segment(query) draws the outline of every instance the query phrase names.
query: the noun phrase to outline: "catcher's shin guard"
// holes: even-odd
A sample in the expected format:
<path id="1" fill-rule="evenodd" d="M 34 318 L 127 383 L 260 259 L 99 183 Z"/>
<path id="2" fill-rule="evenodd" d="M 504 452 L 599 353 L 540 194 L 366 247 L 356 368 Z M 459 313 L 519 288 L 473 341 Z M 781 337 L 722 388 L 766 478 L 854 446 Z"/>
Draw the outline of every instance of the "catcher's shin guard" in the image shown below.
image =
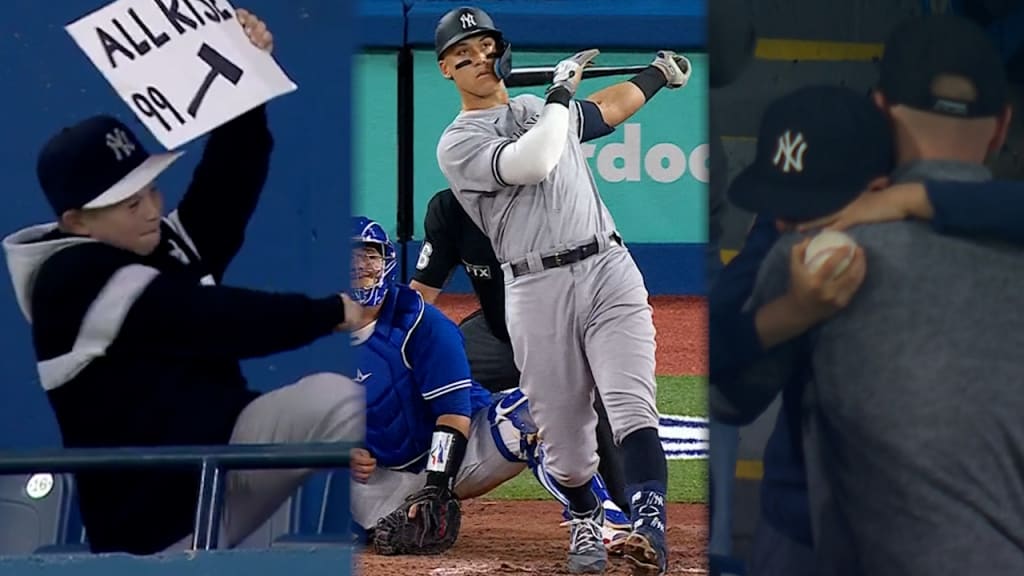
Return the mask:
<path id="1" fill-rule="evenodd" d="M 525 462 L 533 468 L 533 453 L 538 440 L 538 429 L 529 412 L 529 407 L 527 398 L 520 389 L 516 388 L 498 393 L 488 410 L 488 417 L 490 424 L 490 431 L 496 447 L 501 455 L 510 462 Z"/>

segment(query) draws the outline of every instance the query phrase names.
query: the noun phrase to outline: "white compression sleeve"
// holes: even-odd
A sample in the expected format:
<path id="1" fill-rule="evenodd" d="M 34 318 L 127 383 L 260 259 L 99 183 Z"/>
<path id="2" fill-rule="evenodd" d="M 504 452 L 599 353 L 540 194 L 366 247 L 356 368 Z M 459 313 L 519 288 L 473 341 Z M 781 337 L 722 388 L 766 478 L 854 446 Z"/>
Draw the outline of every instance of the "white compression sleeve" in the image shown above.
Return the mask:
<path id="1" fill-rule="evenodd" d="M 549 102 L 545 106 L 536 124 L 519 139 L 504 146 L 497 152 L 496 171 L 505 185 L 534 185 L 544 180 L 556 165 L 564 149 L 568 136 L 570 116 L 568 107 L 562 104 Z"/>

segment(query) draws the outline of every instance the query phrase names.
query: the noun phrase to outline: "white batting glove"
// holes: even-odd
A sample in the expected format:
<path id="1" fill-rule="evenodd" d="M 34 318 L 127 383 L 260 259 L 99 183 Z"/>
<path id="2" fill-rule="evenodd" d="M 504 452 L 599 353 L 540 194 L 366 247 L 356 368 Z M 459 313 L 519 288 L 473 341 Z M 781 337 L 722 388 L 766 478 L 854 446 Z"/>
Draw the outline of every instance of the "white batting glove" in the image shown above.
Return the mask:
<path id="1" fill-rule="evenodd" d="M 561 61 L 556 65 L 552 82 L 549 91 L 557 87 L 563 87 L 569 90 L 570 94 L 574 95 L 582 76 L 582 70 L 601 52 L 597 49 L 589 49 L 575 54 L 570 58 Z"/>
<path id="2" fill-rule="evenodd" d="M 665 75 L 668 89 L 675 89 L 683 87 L 687 84 L 692 71 L 692 67 L 689 60 L 683 56 L 667 50 L 662 50 L 657 53 L 657 56 L 651 64 L 657 68 Z"/>

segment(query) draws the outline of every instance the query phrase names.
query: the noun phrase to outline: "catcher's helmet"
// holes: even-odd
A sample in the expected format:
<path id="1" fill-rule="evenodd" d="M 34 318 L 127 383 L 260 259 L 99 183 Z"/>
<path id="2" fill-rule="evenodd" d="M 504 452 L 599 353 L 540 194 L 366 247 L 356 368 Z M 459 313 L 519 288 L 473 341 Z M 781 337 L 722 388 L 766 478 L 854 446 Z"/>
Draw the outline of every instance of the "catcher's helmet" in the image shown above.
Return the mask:
<path id="1" fill-rule="evenodd" d="M 381 255 L 383 260 L 379 277 L 371 286 L 363 287 L 351 286 L 350 295 L 353 300 L 364 306 L 377 306 L 383 301 L 389 289 L 395 284 L 397 275 L 396 265 L 397 265 L 396 251 L 386 232 L 380 224 L 363 216 L 353 217 L 352 249 L 370 247 L 376 249 Z"/>
<path id="2" fill-rule="evenodd" d="M 495 74 L 500 79 L 506 78 L 511 71 L 511 45 L 505 40 L 502 32 L 497 28 L 489 15 L 479 8 L 465 6 L 451 10 L 440 19 L 435 29 L 435 46 L 436 54 L 439 60 L 447 49 L 461 41 L 473 36 L 482 35 L 488 35 L 495 39 L 497 47 L 494 55 L 495 61 Z"/>

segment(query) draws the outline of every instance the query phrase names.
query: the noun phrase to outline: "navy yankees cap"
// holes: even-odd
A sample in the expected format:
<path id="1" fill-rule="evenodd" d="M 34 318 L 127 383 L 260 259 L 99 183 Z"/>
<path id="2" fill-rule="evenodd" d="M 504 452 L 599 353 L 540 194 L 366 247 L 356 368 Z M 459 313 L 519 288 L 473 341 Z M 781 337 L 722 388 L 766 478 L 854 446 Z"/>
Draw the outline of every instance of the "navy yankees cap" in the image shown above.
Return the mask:
<path id="1" fill-rule="evenodd" d="M 124 123 L 110 116 L 97 115 L 61 130 L 44 145 L 37 159 L 37 177 L 44 194 L 58 218 L 67 210 L 100 208 L 116 204 L 134 195 L 151 183 L 156 177 L 170 166 L 184 152 L 175 152 L 150 155 L 135 135 Z"/>
<path id="2" fill-rule="evenodd" d="M 983 29 L 969 20 L 951 15 L 932 15 L 912 18 L 895 27 L 885 44 L 880 66 L 879 90 L 890 104 L 901 104 L 916 109 L 952 116 L 971 118 L 999 116 L 1008 102 L 1008 90 L 1005 66 L 998 51 Z M 943 76 L 960 78 L 959 85 L 941 82 Z"/>
<path id="3" fill-rule="evenodd" d="M 815 85 L 798 89 L 773 101 L 763 113 L 758 134 L 756 156 L 753 162 L 735 178 L 728 192 L 729 199 L 741 209 L 785 220 L 800 221 L 818 218 L 839 210 L 859 195 L 874 178 L 887 175 L 892 170 L 894 158 L 891 133 L 885 116 L 866 95 L 845 87 L 826 85 Z"/>

